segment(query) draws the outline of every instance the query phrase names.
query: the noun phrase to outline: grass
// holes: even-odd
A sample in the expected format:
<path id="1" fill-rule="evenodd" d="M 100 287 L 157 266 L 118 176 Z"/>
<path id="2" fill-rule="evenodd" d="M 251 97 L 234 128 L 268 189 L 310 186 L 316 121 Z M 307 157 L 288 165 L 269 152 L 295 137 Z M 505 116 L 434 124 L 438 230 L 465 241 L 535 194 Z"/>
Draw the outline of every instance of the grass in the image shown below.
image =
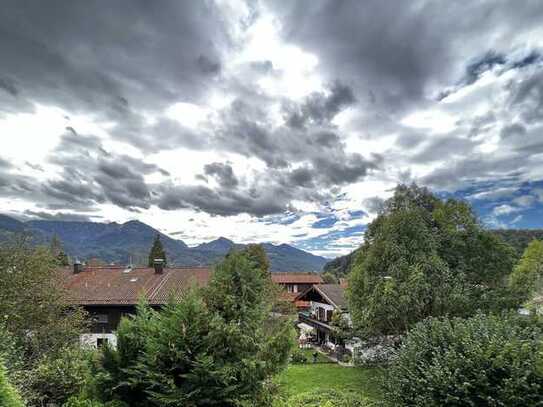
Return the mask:
<path id="1" fill-rule="evenodd" d="M 382 376 L 382 370 L 378 369 L 374 369 L 350 367 L 344 367 L 337 364 L 307 364 L 303 365 L 291 365 L 282 373 L 278 377 L 277 382 L 283 395 L 287 397 L 296 394 L 317 390 L 355 391 L 371 399 L 380 400 L 379 380 Z"/>
<path id="2" fill-rule="evenodd" d="M 302 353 L 306 356 L 307 360 L 308 365 L 309 364 L 313 363 L 313 353 L 316 351 L 313 349 L 308 349 L 301 349 Z M 317 362 L 318 363 L 334 363 L 334 362 L 321 353 L 319 352 L 318 351 Z"/>

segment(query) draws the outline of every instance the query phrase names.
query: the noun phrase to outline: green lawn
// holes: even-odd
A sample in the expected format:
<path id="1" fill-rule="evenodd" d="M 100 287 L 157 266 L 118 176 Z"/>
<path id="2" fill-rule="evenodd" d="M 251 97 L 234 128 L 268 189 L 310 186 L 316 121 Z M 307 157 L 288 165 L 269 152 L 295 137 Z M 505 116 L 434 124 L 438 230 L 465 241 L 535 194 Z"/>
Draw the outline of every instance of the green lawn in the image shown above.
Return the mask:
<path id="1" fill-rule="evenodd" d="M 369 369 L 350 367 L 343 367 L 337 364 L 306 364 L 304 365 L 290 365 L 284 372 L 280 374 L 277 380 L 282 394 L 288 397 L 292 395 L 315 390 L 327 390 L 331 389 L 340 390 L 348 390 L 358 392 L 369 398 L 376 399 L 380 399 L 379 381 L 383 371 L 379 369 Z"/>
<path id="2" fill-rule="evenodd" d="M 313 349 L 302 349 L 303 354 L 305 355 L 307 359 L 307 363 L 313 363 L 313 353 L 316 351 Z M 317 361 L 317 363 L 334 363 L 334 362 L 324 355 L 322 353 L 318 352 Z"/>

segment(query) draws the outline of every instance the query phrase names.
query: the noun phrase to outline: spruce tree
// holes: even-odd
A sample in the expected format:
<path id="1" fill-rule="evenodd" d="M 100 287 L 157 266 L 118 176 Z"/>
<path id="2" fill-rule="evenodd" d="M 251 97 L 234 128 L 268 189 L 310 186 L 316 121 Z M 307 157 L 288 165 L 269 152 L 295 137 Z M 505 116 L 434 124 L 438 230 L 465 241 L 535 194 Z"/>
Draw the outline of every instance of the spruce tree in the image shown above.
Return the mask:
<path id="1" fill-rule="evenodd" d="M 273 295 L 272 284 L 267 268 L 267 261 L 261 248 L 255 246 L 242 252 L 233 251 L 224 261 L 217 265 L 208 288 L 188 290 L 178 302 L 172 302 L 157 312 L 144 303 L 139 304 L 137 316 L 122 320 L 117 332 L 118 336 L 117 349 L 105 349 L 95 372 L 96 393 L 102 396 L 104 401 L 121 400 L 133 407 L 166 406 L 216 406 L 231 407 L 245 405 L 264 405 L 261 399 L 269 395 L 266 386 L 270 378 L 285 367 L 293 342 L 292 321 L 270 317 Z"/>
<path id="2" fill-rule="evenodd" d="M 56 259 L 60 266 L 68 266 L 69 264 L 69 259 L 67 255 L 64 251 L 60 240 L 58 236 L 58 235 L 55 234 L 52 239 L 50 243 L 50 249 L 51 253 Z"/>
<path id="3" fill-rule="evenodd" d="M 151 249 L 149 255 L 148 261 L 148 265 L 149 267 L 153 267 L 155 258 L 156 259 L 163 259 L 164 263 L 163 262 L 164 267 L 166 267 L 167 261 L 165 252 L 160 239 L 160 235 L 158 233 L 155 238 Z"/>

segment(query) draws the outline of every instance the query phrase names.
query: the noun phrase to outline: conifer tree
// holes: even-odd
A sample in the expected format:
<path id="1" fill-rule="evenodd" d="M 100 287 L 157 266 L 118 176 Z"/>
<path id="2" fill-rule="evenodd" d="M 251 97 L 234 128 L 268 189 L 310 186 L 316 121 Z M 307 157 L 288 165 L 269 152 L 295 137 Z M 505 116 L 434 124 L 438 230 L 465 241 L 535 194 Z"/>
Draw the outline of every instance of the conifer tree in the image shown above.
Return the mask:
<path id="1" fill-rule="evenodd" d="M 166 406 L 216 406 L 231 407 L 245 405 L 264 405 L 258 400 L 267 395 L 266 388 L 269 379 L 286 365 L 293 342 L 293 331 L 290 321 L 269 316 L 273 300 L 270 288 L 272 284 L 267 268 L 267 261 L 261 248 L 254 246 L 247 250 L 231 252 L 215 269 L 211 282 L 203 291 L 195 289 L 188 290 L 179 301 L 170 303 L 159 312 L 142 303 L 138 306 L 138 315 L 129 319 L 123 319 L 117 332 L 118 336 L 117 349 L 105 349 L 94 376 L 98 394 L 105 400 L 121 400 L 133 407 Z"/>
<path id="2" fill-rule="evenodd" d="M 68 266 L 69 264 L 69 259 L 67 255 L 64 251 L 60 240 L 58 236 L 58 235 L 55 234 L 52 239 L 50 243 L 50 250 L 52 255 L 56 258 L 59 265 L 64 266 Z"/>
<path id="3" fill-rule="evenodd" d="M 149 267 L 153 267 L 155 258 L 156 259 L 163 259 L 164 261 L 163 265 L 166 267 L 167 261 L 165 252 L 160 239 L 160 235 L 158 233 L 155 238 L 151 249 L 149 255 L 148 261 L 148 265 Z"/>

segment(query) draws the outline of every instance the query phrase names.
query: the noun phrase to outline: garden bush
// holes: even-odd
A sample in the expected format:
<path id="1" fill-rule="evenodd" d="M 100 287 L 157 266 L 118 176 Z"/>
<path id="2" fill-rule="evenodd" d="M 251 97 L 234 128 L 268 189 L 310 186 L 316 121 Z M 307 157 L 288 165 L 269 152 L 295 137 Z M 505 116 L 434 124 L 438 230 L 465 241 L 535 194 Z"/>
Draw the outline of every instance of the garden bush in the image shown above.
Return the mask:
<path id="1" fill-rule="evenodd" d="M 9 382 L 7 377 L 7 373 L 4 367 L 1 358 L 0 360 L 0 406 L 5 407 L 23 407 L 24 405 L 20 397 L 13 386 Z"/>
<path id="2" fill-rule="evenodd" d="M 67 347 L 55 354 L 48 354 L 43 357 L 30 369 L 20 372 L 17 378 L 23 396 L 29 405 L 34 406 L 38 406 L 52 404 L 61 406 L 72 396 L 78 394 L 83 388 L 90 377 L 89 359 L 90 355 L 86 352 L 82 350 L 77 346 Z"/>
<path id="3" fill-rule="evenodd" d="M 392 406 L 528 406 L 543 405 L 543 349 L 541 321 L 511 314 L 505 317 L 478 315 L 469 319 L 429 319 L 420 323 L 411 330 L 405 339 L 394 362 L 389 370 L 385 384 L 385 397 Z"/>
<path id="4" fill-rule="evenodd" d="M 301 364 L 307 363 L 308 360 L 305 354 L 302 350 L 298 349 L 295 349 L 291 355 L 290 361 L 292 362 L 290 363 Z"/>
<path id="5" fill-rule="evenodd" d="M 65 407 L 130 407 L 126 403 L 119 401 L 112 401 L 104 403 L 94 400 L 87 399 L 83 397 L 79 397 L 73 396 L 62 406 Z"/>
<path id="6" fill-rule="evenodd" d="M 373 406 L 374 404 L 358 393 L 345 391 L 340 392 L 335 390 L 324 391 L 320 390 L 318 391 L 304 393 L 292 396 L 277 407 L 366 407 Z"/>
<path id="7" fill-rule="evenodd" d="M 361 367 L 381 367 L 388 366 L 393 361 L 396 354 L 396 349 L 398 345 L 398 337 L 381 337 L 375 339 L 366 341 L 356 347 L 353 356 L 354 364 Z"/>

